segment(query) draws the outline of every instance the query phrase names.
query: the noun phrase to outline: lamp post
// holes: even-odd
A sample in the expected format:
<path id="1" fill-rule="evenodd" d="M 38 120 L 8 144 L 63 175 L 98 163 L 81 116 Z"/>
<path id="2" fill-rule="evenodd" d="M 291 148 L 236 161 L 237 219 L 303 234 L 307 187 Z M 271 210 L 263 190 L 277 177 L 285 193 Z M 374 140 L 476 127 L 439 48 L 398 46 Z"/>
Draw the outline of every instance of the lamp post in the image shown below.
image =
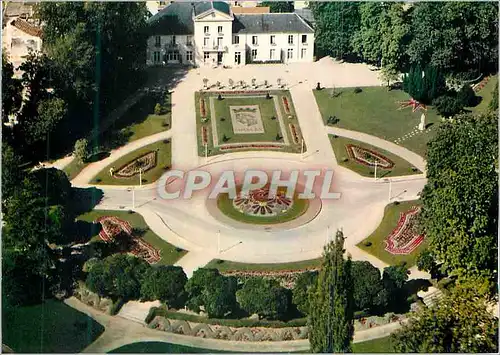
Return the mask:
<path id="1" fill-rule="evenodd" d="M 391 201 L 392 195 L 392 179 L 389 179 L 389 202 Z"/>
<path id="2" fill-rule="evenodd" d="M 139 168 L 140 182 L 140 187 L 142 187 L 142 168 Z"/>
<path id="3" fill-rule="evenodd" d="M 377 163 L 379 162 L 375 161 L 375 166 L 374 175 L 374 179 L 377 180 Z"/>

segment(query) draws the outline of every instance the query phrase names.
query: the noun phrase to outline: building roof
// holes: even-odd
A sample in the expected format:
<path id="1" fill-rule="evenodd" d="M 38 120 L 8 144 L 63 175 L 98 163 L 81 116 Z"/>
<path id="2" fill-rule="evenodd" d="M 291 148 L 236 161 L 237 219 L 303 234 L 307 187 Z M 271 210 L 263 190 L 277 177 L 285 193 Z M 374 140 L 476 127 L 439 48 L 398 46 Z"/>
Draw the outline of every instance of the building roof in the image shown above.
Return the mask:
<path id="1" fill-rule="evenodd" d="M 189 34 L 194 34 L 194 25 L 192 15 L 193 7 L 190 3 L 182 2 L 174 2 L 166 7 L 150 18 L 148 19 L 149 35 L 165 35 L 174 34 L 178 35 Z"/>
<path id="2" fill-rule="evenodd" d="M 307 22 L 311 27 L 314 27 L 315 23 L 315 20 L 311 10 L 307 8 L 304 8 L 300 9 L 295 9 L 294 12 Z"/>
<path id="3" fill-rule="evenodd" d="M 230 13 L 230 7 L 228 3 L 219 1 L 216 1 L 212 2 L 202 2 L 196 3 L 195 8 L 195 16 L 197 16 L 203 13 L 212 9 L 214 9 L 229 15 Z"/>
<path id="4" fill-rule="evenodd" d="M 267 14 L 244 14 L 236 15 L 233 24 L 233 33 L 310 33 L 314 33 L 314 31 L 304 20 L 294 13 L 271 13 Z"/>
<path id="5" fill-rule="evenodd" d="M 233 14 L 255 14 L 270 13 L 270 7 L 260 7 L 254 6 L 256 7 L 251 7 L 233 6 L 235 7 L 231 7 Z"/>
<path id="6" fill-rule="evenodd" d="M 42 30 L 38 27 L 20 18 L 17 18 L 11 22 L 11 25 L 24 32 L 27 34 L 32 36 L 41 38 L 42 36 Z"/>

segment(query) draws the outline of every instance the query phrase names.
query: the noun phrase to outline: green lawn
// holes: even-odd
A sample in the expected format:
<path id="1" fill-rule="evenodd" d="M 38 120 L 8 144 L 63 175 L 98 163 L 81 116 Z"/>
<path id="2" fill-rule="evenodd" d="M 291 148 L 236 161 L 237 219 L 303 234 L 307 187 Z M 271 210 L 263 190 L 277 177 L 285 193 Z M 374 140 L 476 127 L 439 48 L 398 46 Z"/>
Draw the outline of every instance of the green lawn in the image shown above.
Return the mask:
<path id="1" fill-rule="evenodd" d="M 410 175 L 421 173 L 421 172 L 404 159 L 385 150 L 378 148 L 366 143 L 339 136 L 329 135 L 332 147 L 337 161 L 340 165 L 349 169 L 363 176 L 374 176 L 374 167 L 364 165 L 350 158 L 349 157 L 346 146 L 348 144 L 356 145 L 366 149 L 369 149 L 381 154 L 392 161 L 394 163 L 394 167 L 390 170 L 378 168 L 377 171 L 377 177 L 388 177 Z"/>
<path id="2" fill-rule="evenodd" d="M 76 177 L 88 164 L 89 163 L 82 163 L 77 159 L 73 159 L 68 165 L 63 168 L 63 172 L 64 171 L 68 177 L 70 181 Z"/>
<path id="3" fill-rule="evenodd" d="M 361 93 L 355 94 L 353 88 L 340 88 L 336 89 L 339 95 L 333 99 L 330 94 L 330 89 L 313 90 L 320 111 L 326 124 L 329 116 L 336 116 L 339 120 L 335 127 L 358 131 L 380 137 L 389 141 L 393 141 L 413 131 L 419 125 L 422 111 L 418 110 L 413 114 L 411 108 L 399 109 L 398 101 L 406 101 L 410 96 L 401 90 L 393 90 L 389 91 L 384 87 L 363 87 Z M 431 132 L 420 133 L 403 141 L 401 145 L 423 156 L 425 155 L 427 142 L 434 136 L 441 121 L 433 108 L 429 107 L 426 113 L 426 123 Z"/>
<path id="4" fill-rule="evenodd" d="M 287 222 L 297 218 L 307 211 L 309 204 L 309 200 L 294 198 L 294 202 L 291 208 L 284 213 L 280 213 L 276 216 L 268 217 L 262 217 L 250 215 L 239 212 L 233 205 L 233 200 L 229 198 L 228 194 L 219 194 L 217 201 L 217 206 L 222 213 L 231 218 L 240 222 L 254 224 L 267 225 Z"/>
<path id="5" fill-rule="evenodd" d="M 353 352 L 356 353 L 394 353 L 393 343 L 390 336 L 387 337 L 371 340 L 359 343 L 352 344 Z"/>
<path id="6" fill-rule="evenodd" d="M 11 348 L 17 353 L 79 353 L 92 342 L 104 331 L 104 327 L 91 318 L 59 301 L 53 300 L 48 300 L 39 305 L 12 308 L 2 313 L 2 342 Z"/>
<path id="7" fill-rule="evenodd" d="M 121 185 L 139 185 L 139 176 L 137 175 L 130 178 L 118 178 L 110 176 L 109 170 L 112 166 L 116 172 L 122 167 L 139 157 L 151 151 L 157 151 L 157 163 L 155 167 L 142 174 L 142 184 L 149 184 L 154 182 L 160 178 L 171 165 L 171 141 L 163 140 L 143 147 L 132 152 L 118 159 L 99 172 L 91 181 L 92 184 Z"/>
<path id="8" fill-rule="evenodd" d="M 469 109 L 474 113 L 482 113 L 488 111 L 488 107 L 491 101 L 493 96 L 493 92 L 495 87 L 498 82 L 498 75 L 493 75 L 486 84 L 476 95 L 482 98 L 481 102 L 475 107 Z"/>
<path id="9" fill-rule="evenodd" d="M 278 271 L 301 270 L 317 268 L 321 265 L 321 258 L 313 259 L 295 262 L 283 263 L 266 263 L 262 264 L 250 263 L 242 263 L 230 261 L 226 261 L 217 259 L 211 261 L 205 266 L 208 268 L 216 268 L 222 272 L 229 271 Z"/>
<path id="10" fill-rule="evenodd" d="M 271 96 L 278 96 L 278 108 L 274 103 L 274 99 L 269 100 L 262 97 L 238 97 L 224 96 L 222 100 L 217 100 L 218 93 L 205 93 L 195 92 L 195 98 L 196 116 L 198 143 L 198 151 L 200 156 L 205 156 L 205 148 L 202 143 L 201 130 L 204 125 L 208 130 L 208 142 L 207 147 L 209 156 L 223 153 L 225 152 L 213 147 L 212 130 L 210 96 L 215 98 L 214 103 L 218 141 L 219 145 L 224 144 L 260 142 L 283 143 L 283 139 L 276 140 L 278 134 L 282 137 L 287 135 L 290 145 L 284 147 L 278 151 L 300 153 L 301 149 L 301 143 L 294 144 L 288 124 L 293 123 L 297 128 L 300 137 L 300 128 L 291 97 L 288 91 L 283 90 L 281 91 L 270 91 Z M 258 104 L 265 133 L 245 134 L 234 134 L 230 112 L 230 106 L 245 106 Z M 200 104 L 200 94 L 205 98 L 205 104 L 206 114 L 208 121 L 201 123 Z M 271 119 L 271 117 L 277 117 L 276 109 L 280 110 L 286 128 L 284 132 L 281 130 L 278 119 Z M 283 96 L 287 97 L 291 114 L 291 118 L 287 117 L 283 108 L 282 99 Z M 235 151 L 241 151 L 256 150 L 251 148 L 236 149 Z M 223 140 L 224 135 L 228 138 L 227 142 Z"/>
<path id="11" fill-rule="evenodd" d="M 187 252 L 168 243 L 162 239 L 152 231 L 151 231 L 141 215 L 137 213 L 131 213 L 123 211 L 100 211 L 94 210 L 78 217 L 79 220 L 91 222 L 102 216 L 114 216 L 127 221 L 133 226 L 131 227 L 146 231 L 142 236 L 143 239 L 161 251 L 161 259 L 157 265 L 171 265 L 178 261 L 183 256 L 187 253 Z M 92 238 L 97 239 L 97 229 L 95 229 L 96 235 Z"/>
<path id="12" fill-rule="evenodd" d="M 363 250 L 373 255 L 388 264 L 395 265 L 404 261 L 408 268 L 415 264 L 417 255 L 426 247 L 425 239 L 410 255 L 395 255 L 385 251 L 385 239 L 394 229 L 397 225 L 399 219 L 400 213 L 408 210 L 413 206 L 418 206 L 422 204 L 419 200 L 401 202 L 397 205 L 393 203 L 385 207 L 383 220 L 374 232 L 368 237 L 360 243 L 356 245 Z M 365 245 L 366 242 L 372 242 L 370 246 Z"/>

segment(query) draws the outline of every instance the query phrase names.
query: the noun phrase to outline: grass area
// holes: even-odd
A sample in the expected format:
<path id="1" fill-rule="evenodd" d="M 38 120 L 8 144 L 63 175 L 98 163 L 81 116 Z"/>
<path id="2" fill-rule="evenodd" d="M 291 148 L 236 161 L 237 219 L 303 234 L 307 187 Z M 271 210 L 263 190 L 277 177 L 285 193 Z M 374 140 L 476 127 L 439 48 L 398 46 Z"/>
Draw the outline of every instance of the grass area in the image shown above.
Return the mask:
<path id="1" fill-rule="evenodd" d="M 117 134 L 125 139 L 124 144 L 167 130 L 171 128 L 171 94 L 167 93 L 165 96 L 160 93 L 154 92 L 149 92 L 108 128 L 101 139 L 105 141 L 113 138 L 111 137 Z M 158 115 L 154 113 L 156 103 L 162 104 L 162 112 Z"/>
<path id="2" fill-rule="evenodd" d="M 411 254 L 405 255 L 395 255 L 385 251 L 385 239 L 394 229 L 397 225 L 401 213 L 409 210 L 413 206 L 417 206 L 421 205 L 421 201 L 415 200 L 413 201 L 407 201 L 396 204 L 391 204 L 385 207 L 383 220 L 375 231 L 368 237 L 357 245 L 361 249 L 373 255 L 388 264 L 395 265 L 404 261 L 407 267 L 409 268 L 415 264 L 416 258 L 420 252 L 426 248 L 426 241 L 422 242 Z M 372 242 L 370 246 L 365 245 L 366 242 Z"/>
<path id="3" fill-rule="evenodd" d="M 356 145 L 363 148 L 371 150 L 383 155 L 394 163 L 394 167 L 391 169 L 381 169 L 379 165 L 377 172 L 377 177 L 388 177 L 410 175 L 421 173 L 421 172 L 405 160 L 394 154 L 387 151 L 363 142 L 343 137 L 330 135 L 329 138 L 336 158 L 339 164 L 363 176 L 374 176 L 374 167 L 364 165 L 349 157 L 346 146 L 348 144 Z"/>
<path id="4" fill-rule="evenodd" d="M 171 165 L 171 140 L 163 140 L 143 147 L 132 152 L 118 159 L 99 172 L 91 181 L 92 184 L 121 185 L 139 185 L 139 176 L 137 175 L 130 178 L 118 178 L 110 176 L 109 171 L 112 166 L 116 172 L 122 167 L 133 161 L 139 157 L 151 151 L 157 151 L 157 159 L 156 166 L 142 174 L 142 184 L 149 184 L 154 182 L 160 178 Z"/>
<path id="5" fill-rule="evenodd" d="M 380 338 L 363 342 L 357 343 L 352 343 L 352 348 L 354 353 L 394 353 L 393 343 L 390 336 Z"/>
<path id="6" fill-rule="evenodd" d="M 104 331 L 104 327 L 90 317 L 59 301 L 53 300 L 47 300 L 43 304 L 21 307 L 15 307 L 3 312 L 2 317 L 2 342 L 11 348 L 17 353 L 79 353 L 92 342 Z"/>
<path id="7" fill-rule="evenodd" d="M 275 224 L 287 222 L 297 218 L 306 212 L 310 202 L 306 199 L 301 199 L 295 198 L 292 207 L 285 212 L 280 212 L 275 216 L 263 217 L 245 214 L 236 209 L 233 205 L 233 200 L 229 198 L 228 194 L 219 194 L 217 201 L 217 206 L 223 214 L 237 221 L 245 223 L 264 225 L 271 224 Z"/>
<path id="8" fill-rule="evenodd" d="M 94 210 L 78 217 L 79 220 L 91 222 L 102 216 L 115 216 L 129 222 L 133 228 L 139 229 L 145 231 L 141 237 L 150 244 L 161 251 L 161 259 L 157 265 L 171 265 L 178 261 L 183 256 L 184 256 L 187 252 L 168 243 L 162 239 L 152 231 L 151 231 L 141 215 L 137 213 L 131 213 L 124 211 L 100 211 Z M 94 239 L 98 235 L 98 230 L 97 228 L 93 230 L 95 233 Z"/>
<path id="9" fill-rule="evenodd" d="M 321 265 L 321 258 L 316 258 L 318 259 L 313 259 L 295 262 L 283 263 L 266 263 L 262 264 L 252 263 L 242 263 L 230 261 L 215 259 L 209 262 L 205 267 L 208 268 L 215 268 L 222 272 L 229 271 L 280 271 L 299 270 L 303 270 L 317 268 Z"/>
<path id="10" fill-rule="evenodd" d="M 498 82 L 498 75 L 493 75 L 488 81 L 484 87 L 475 95 L 481 97 L 481 102 L 476 106 L 472 108 L 468 108 L 474 113 L 483 113 L 489 111 L 489 105 L 493 97 L 493 92 L 495 87 Z"/>
<path id="11" fill-rule="evenodd" d="M 203 126 L 207 127 L 208 131 L 208 142 L 207 147 L 208 155 L 215 155 L 225 153 L 213 145 L 212 130 L 210 97 L 215 97 L 214 104 L 218 140 L 219 144 L 252 143 L 250 142 L 284 143 L 283 139 L 276 140 L 277 136 L 289 138 L 288 139 L 291 144 L 280 149 L 269 148 L 265 150 L 277 150 L 287 152 L 300 153 L 301 149 L 301 143 L 294 144 L 289 125 L 291 122 L 297 128 L 299 137 L 301 136 L 300 128 L 291 97 L 288 91 L 282 90 L 280 91 L 270 91 L 272 98 L 277 97 L 278 105 L 275 105 L 274 99 L 267 99 L 263 97 L 254 96 L 244 97 L 232 97 L 229 95 L 224 96 L 222 100 L 217 100 L 218 94 L 214 92 L 210 93 L 204 92 L 205 93 L 195 92 L 195 100 L 198 144 L 198 151 L 200 156 L 205 156 L 205 148 L 202 142 L 201 131 Z M 264 129 L 264 133 L 241 134 L 234 134 L 230 112 L 230 106 L 246 106 L 248 105 L 258 105 Z M 205 99 L 205 105 L 206 115 L 208 119 L 205 123 L 201 121 L 200 106 L 200 98 L 202 94 Z M 282 97 L 286 97 L 288 101 L 291 117 L 290 119 L 283 109 Z M 285 133 L 281 130 L 279 122 L 277 118 L 277 109 L 281 114 L 285 127 Z M 252 148 L 236 149 L 235 151 L 241 151 L 256 150 Z M 227 142 L 223 140 L 224 134 L 228 138 Z M 273 117 L 277 119 L 270 119 Z"/>
<path id="12" fill-rule="evenodd" d="M 401 137 L 413 131 L 419 125 L 422 112 L 419 110 L 413 113 L 411 108 L 399 109 L 398 101 L 405 101 L 410 98 L 408 94 L 401 90 L 393 90 L 389 91 L 384 87 L 364 87 L 360 93 L 354 93 L 354 88 L 339 88 L 335 90 L 340 94 L 332 99 L 330 89 L 314 90 L 314 94 L 325 124 L 330 116 L 336 116 L 339 121 L 334 125 L 337 127 L 367 133 L 391 141 Z M 426 113 L 426 125 L 432 130 L 420 133 L 403 141 L 401 145 L 423 156 L 425 155 L 427 142 L 434 136 L 440 123 L 439 116 L 433 108 L 429 107 Z"/>
<path id="13" fill-rule="evenodd" d="M 64 171 L 68 177 L 70 181 L 76 177 L 89 163 L 83 163 L 81 162 L 77 159 L 73 159 L 68 165 L 63 168 L 63 172 Z"/>

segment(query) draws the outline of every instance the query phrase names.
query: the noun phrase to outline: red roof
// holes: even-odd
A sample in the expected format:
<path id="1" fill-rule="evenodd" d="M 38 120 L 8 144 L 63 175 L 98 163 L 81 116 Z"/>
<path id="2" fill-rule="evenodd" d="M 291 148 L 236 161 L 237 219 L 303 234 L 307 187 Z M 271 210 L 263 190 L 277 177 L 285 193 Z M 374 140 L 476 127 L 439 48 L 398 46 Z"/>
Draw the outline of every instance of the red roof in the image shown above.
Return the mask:
<path id="1" fill-rule="evenodd" d="M 11 24 L 15 27 L 24 32 L 32 36 L 38 37 L 41 38 L 43 33 L 41 29 L 38 27 L 26 21 L 19 18 L 12 21 Z"/>

